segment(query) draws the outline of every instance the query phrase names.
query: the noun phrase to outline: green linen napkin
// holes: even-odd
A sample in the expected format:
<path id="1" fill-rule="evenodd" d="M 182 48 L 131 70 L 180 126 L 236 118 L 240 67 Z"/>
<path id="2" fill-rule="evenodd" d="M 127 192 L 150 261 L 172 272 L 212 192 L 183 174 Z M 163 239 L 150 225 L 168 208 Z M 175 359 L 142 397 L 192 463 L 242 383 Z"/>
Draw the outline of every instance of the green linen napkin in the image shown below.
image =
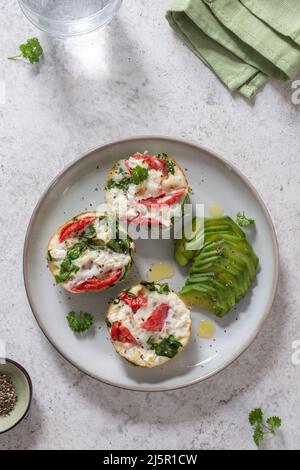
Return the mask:
<path id="1" fill-rule="evenodd" d="M 277 19 L 276 9 L 272 8 L 271 0 L 173 0 L 170 8 L 166 16 L 170 25 L 191 49 L 214 71 L 230 90 L 239 92 L 248 98 L 252 97 L 257 91 L 270 77 L 281 80 L 287 80 L 294 77 L 300 67 L 300 48 L 290 37 L 297 38 L 298 31 L 296 27 L 297 21 L 300 28 L 300 19 L 293 22 L 293 27 L 288 28 L 289 34 L 284 35 L 275 30 L 276 21 L 270 21 L 271 26 L 266 23 L 266 17 Z M 259 5 L 265 2 L 269 4 L 270 8 L 262 10 Z M 281 25 L 285 24 L 287 34 L 288 16 L 287 14 Z M 297 0 L 284 0 L 292 3 Z M 259 18 L 259 14 L 263 17 L 264 21 Z"/>
<path id="2" fill-rule="evenodd" d="M 300 45 L 300 0 L 240 0 L 242 4 L 248 8 L 255 15 L 281 34 L 292 39 L 296 43 Z"/>

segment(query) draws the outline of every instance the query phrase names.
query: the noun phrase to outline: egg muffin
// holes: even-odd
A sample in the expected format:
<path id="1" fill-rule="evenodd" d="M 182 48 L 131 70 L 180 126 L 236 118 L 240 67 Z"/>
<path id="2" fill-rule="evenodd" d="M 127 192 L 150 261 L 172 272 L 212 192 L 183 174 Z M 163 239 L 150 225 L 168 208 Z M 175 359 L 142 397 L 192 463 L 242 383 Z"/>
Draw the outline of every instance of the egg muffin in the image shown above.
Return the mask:
<path id="1" fill-rule="evenodd" d="M 48 265 L 57 283 L 69 292 L 78 294 L 88 292 L 98 292 L 113 286 L 126 278 L 133 263 L 134 243 L 125 231 L 118 227 L 114 219 L 101 212 L 90 211 L 80 214 L 63 224 L 55 233 L 49 241 L 47 253 Z"/>
<path id="2" fill-rule="evenodd" d="M 118 213 L 122 220 L 137 225 L 144 225 L 149 226 L 156 225 L 166 227 L 172 225 L 175 217 L 180 217 L 182 213 L 182 206 L 188 200 L 189 188 L 187 180 L 183 171 L 175 160 L 166 154 L 151 155 L 147 153 L 136 153 L 125 159 L 121 160 L 117 162 L 109 173 L 106 180 L 105 196 L 106 202 L 109 205 Z"/>
<path id="3" fill-rule="evenodd" d="M 146 368 L 153 368 L 163 364 L 175 357 L 183 350 L 188 343 L 191 331 L 191 320 L 190 311 L 176 293 L 170 290 L 168 284 L 143 282 L 124 291 L 111 303 L 106 316 L 106 322 L 112 343 L 117 353 L 134 365 Z"/>

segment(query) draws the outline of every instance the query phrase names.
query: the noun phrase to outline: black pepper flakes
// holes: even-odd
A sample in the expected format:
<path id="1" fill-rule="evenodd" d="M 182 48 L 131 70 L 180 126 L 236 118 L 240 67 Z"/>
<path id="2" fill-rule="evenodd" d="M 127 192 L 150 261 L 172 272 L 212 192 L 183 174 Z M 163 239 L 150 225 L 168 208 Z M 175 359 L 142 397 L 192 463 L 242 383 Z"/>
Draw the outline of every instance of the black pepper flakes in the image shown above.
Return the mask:
<path id="1" fill-rule="evenodd" d="M 15 389 L 11 377 L 5 374 L 0 373 L 0 416 L 4 417 L 9 415 L 13 410 L 15 406 L 17 401 L 17 397 Z"/>

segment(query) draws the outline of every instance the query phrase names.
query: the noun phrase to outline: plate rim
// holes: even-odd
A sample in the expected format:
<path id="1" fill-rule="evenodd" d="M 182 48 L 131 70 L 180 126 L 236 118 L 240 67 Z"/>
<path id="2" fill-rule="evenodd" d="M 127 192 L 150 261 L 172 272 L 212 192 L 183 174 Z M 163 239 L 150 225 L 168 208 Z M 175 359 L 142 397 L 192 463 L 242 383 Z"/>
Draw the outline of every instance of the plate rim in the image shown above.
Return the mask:
<path id="1" fill-rule="evenodd" d="M 274 225 L 270 214 L 265 203 L 259 193 L 245 175 L 233 164 L 216 152 L 200 144 L 180 138 L 176 137 L 161 135 L 138 135 L 138 136 L 122 138 L 90 149 L 68 164 L 53 178 L 44 191 L 35 206 L 29 221 L 25 237 L 23 249 L 23 277 L 26 294 L 30 308 L 37 323 L 44 335 L 57 352 L 67 361 L 78 370 L 99 382 L 125 390 L 144 392 L 161 392 L 175 390 L 194 385 L 212 377 L 226 368 L 239 358 L 250 346 L 254 342 L 270 312 L 273 304 L 277 289 L 279 276 L 279 249 L 277 237 Z M 27 273 L 29 241 L 32 229 L 41 207 L 48 195 L 55 186 L 68 171 L 93 153 L 105 150 L 116 145 L 142 141 L 145 140 L 155 140 L 170 141 L 188 146 L 204 152 L 214 159 L 223 164 L 242 180 L 259 204 L 262 210 L 271 233 L 274 264 L 272 287 L 268 300 L 261 319 L 247 341 L 231 358 L 227 360 L 210 372 L 196 379 L 191 380 L 181 385 L 167 386 L 160 385 L 159 387 L 154 388 L 150 386 L 130 385 L 127 386 L 114 381 L 103 379 L 79 366 L 65 353 L 56 345 L 54 339 L 49 337 L 49 335 L 42 326 L 37 313 L 34 308 L 28 283 L 28 271 Z"/>

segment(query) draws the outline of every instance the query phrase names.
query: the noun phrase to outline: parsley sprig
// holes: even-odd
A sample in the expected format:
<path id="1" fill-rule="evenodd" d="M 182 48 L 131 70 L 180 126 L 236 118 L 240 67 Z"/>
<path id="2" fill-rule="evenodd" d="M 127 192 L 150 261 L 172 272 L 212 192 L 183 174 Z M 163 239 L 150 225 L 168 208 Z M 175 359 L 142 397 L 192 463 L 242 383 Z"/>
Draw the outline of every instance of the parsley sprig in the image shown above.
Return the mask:
<path id="1" fill-rule="evenodd" d="M 81 313 L 77 314 L 73 311 L 72 311 L 68 313 L 67 318 L 66 316 L 70 329 L 77 333 L 83 333 L 88 330 L 92 326 L 94 321 L 92 315 L 88 313 L 84 313 L 80 312 Z"/>
<path id="2" fill-rule="evenodd" d="M 241 227 L 245 227 L 256 224 L 254 219 L 251 219 L 245 216 L 245 213 L 238 212 L 236 218 L 236 223 Z"/>
<path id="3" fill-rule="evenodd" d="M 7 58 L 10 60 L 16 60 L 22 58 L 27 59 L 31 65 L 32 64 L 39 62 L 40 59 L 43 54 L 43 49 L 38 39 L 39 38 L 33 37 L 35 38 L 28 39 L 27 43 L 19 45 L 20 54 L 10 57 Z"/>
<path id="4" fill-rule="evenodd" d="M 270 434 L 275 435 L 277 431 L 281 426 L 282 422 L 278 416 L 273 416 L 269 418 L 265 421 L 263 412 L 261 408 L 255 408 L 249 415 L 249 422 L 253 429 L 253 440 L 258 447 L 262 442 L 266 434 Z"/>
<path id="5" fill-rule="evenodd" d="M 117 189 L 127 190 L 130 184 L 133 184 L 138 185 L 144 181 L 148 178 L 148 171 L 146 168 L 142 167 L 138 164 L 134 169 L 133 167 L 130 177 L 126 177 L 118 181 L 117 181 L 113 179 L 109 180 L 107 184 L 107 189 L 110 189 L 114 187 L 119 188 Z"/>
<path id="6" fill-rule="evenodd" d="M 144 181 L 148 178 L 148 171 L 146 168 L 142 167 L 139 165 L 136 166 L 136 167 L 132 169 L 131 178 L 131 182 L 136 185 L 137 185 Z"/>

